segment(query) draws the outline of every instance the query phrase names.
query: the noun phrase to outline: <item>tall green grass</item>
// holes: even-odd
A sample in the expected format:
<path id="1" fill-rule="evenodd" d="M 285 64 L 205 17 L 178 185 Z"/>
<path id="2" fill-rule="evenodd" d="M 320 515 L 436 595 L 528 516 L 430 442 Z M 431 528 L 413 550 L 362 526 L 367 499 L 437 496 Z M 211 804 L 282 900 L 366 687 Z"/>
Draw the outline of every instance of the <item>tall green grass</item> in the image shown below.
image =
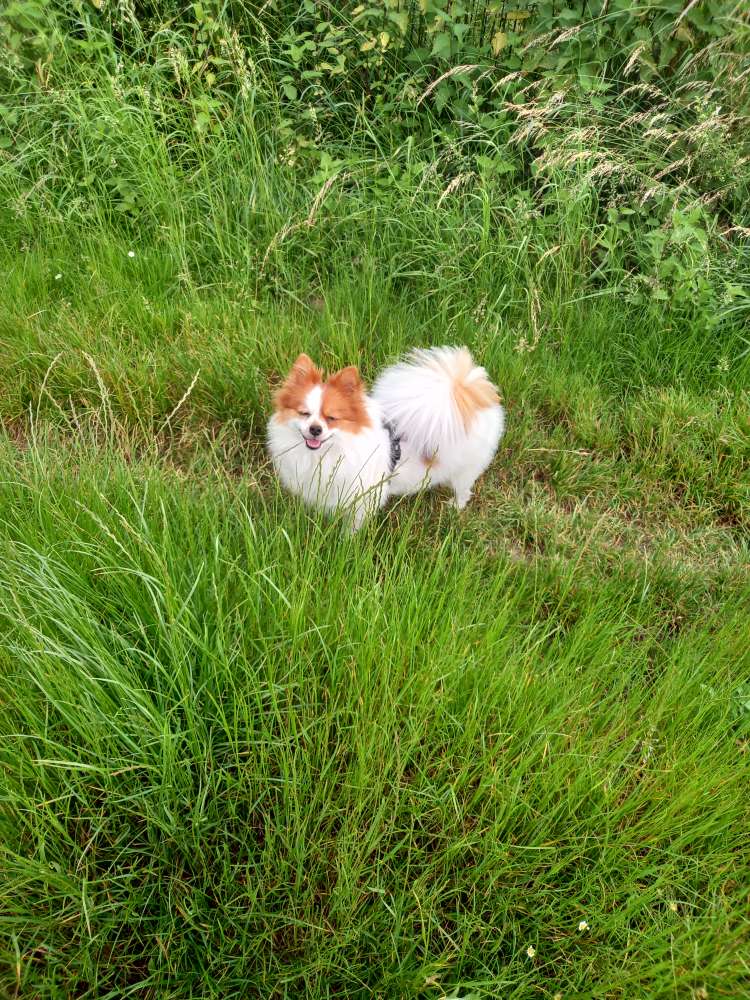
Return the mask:
<path id="1" fill-rule="evenodd" d="M 733 698 L 750 639 L 745 612 L 725 608 L 719 619 L 668 627 L 648 573 L 581 587 L 574 563 L 535 569 L 480 550 L 449 517 L 425 533 L 420 505 L 352 542 L 279 501 L 216 478 L 197 482 L 82 448 L 74 452 L 78 489 L 58 451 L 34 446 L 21 466 L 7 450 L 3 462 L 3 564 L 0 618 L 4 638 L 3 771 L 3 937 L 10 994 L 112 996 L 392 996 L 553 994 L 673 996 L 703 987 L 737 996 L 744 989 L 747 883 L 737 865 L 746 847 L 747 777 Z"/>
<path id="2" fill-rule="evenodd" d="M 601 103 L 578 91 L 509 88 L 498 113 L 453 114 L 418 94 L 402 122 L 343 98 L 299 119 L 282 89 L 284 58 L 250 33 L 237 40 L 234 82 L 207 87 L 197 28 L 152 9 L 158 30 L 91 28 L 91 11 L 66 36 L 58 20 L 51 62 L 7 62 L 14 93 L 0 102 L 0 351 L 0 991 L 15 998 L 350 997 L 741 997 L 748 991 L 748 784 L 750 380 L 747 168 L 737 136 L 745 84 L 730 59 L 708 89 L 681 88 L 680 78 Z M 410 345 L 465 342 L 501 387 L 509 431 L 469 510 L 458 517 L 438 494 L 400 501 L 351 540 L 334 519 L 305 511 L 278 490 L 262 447 L 273 385 L 301 349 L 329 368 L 357 361 L 367 379 Z M 191 84 L 175 73 L 176 46 L 188 60 Z"/>

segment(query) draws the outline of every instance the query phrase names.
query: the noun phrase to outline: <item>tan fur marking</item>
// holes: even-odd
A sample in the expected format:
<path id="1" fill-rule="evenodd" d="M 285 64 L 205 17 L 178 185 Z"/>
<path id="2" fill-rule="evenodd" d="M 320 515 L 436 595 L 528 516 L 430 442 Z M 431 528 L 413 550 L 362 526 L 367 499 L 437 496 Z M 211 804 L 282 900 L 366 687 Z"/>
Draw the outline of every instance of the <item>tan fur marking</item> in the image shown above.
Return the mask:
<path id="1" fill-rule="evenodd" d="M 329 377 L 323 388 L 322 401 L 322 414 L 324 419 L 335 418 L 330 425 L 350 433 L 355 434 L 372 425 L 366 408 L 364 387 L 356 367 L 349 366 Z"/>
<path id="2" fill-rule="evenodd" d="M 458 364 L 454 374 L 453 388 L 453 396 L 460 416 L 466 431 L 468 431 L 477 411 L 499 404 L 499 396 L 493 384 L 485 377 L 471 381 L 467 380 L 474 367 L 471 356 L 467 350 L 461 350 L 456 358 Z"/>
<path id="3" fill-rule="evenodd" d="M 283 419 L 287 420 L 294 416 L 301 407 L 308 392 L 314 386 L 322 383 L 322 374 L 309 357 L 303 353 L 296 359 L 285 381 L 274 396 L 274 404 L 277 412 Z"/>

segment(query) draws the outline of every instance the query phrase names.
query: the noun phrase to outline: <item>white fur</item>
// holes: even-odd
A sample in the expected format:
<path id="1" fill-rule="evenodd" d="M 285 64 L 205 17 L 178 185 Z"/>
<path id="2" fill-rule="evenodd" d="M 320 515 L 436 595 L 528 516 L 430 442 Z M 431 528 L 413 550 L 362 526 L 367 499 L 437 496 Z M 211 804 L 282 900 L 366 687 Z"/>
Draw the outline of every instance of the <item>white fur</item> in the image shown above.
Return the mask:
<path id="1" fill-rule="evenodd" d="M 326 423 L 320 411 L 321 388 L 310 389 L 304 405 L 310 416 L 283 422 L 274 414 L 268 425 L 268 448 L 282 484 L 309 504 L 330 510 L 345 507 L 351 510 L 353 528 L 358 528 L 367 515 L 385 504 L 391 495 L 413 494 L 423 487 L 447 485 L 453 489 L 455 505 L 461 510 L 470 499 L 473 485 L 491 461 L 504 430 L 504 410 L 498 403 L 477 411 L 467 431 L 452 396 L 453 381 L 466 359 L 465 348 L 435 348 L 415 352 L 405 361 L 386 369 L 378 378 L 366 403 L 372 426 L 352 435 Z M 401 440 L 401 458 L 392 474 L 390 470 L 390 438 L 381 421 L 389 420 Z M 317 422 L 323 428 L 321 448 L 309 451 L 304 439 L 309 437 L 309 427 Z M 469 381 L 487 377 L 483 368 L 473 367 L 465 378 Z"/>
<path id="2" fill-rule="evenodd" d="M 321 389 L 315 387 L 306 398 L 306 405 L 311 415 L 307 418 L 282 423 L 275 414 L 268 424 L 268 444 L 275 468 L 283 485 L 310 505 L 327 509 L 350 508 L 354 528 L 361 526 L 365 517 L 386 502 L 388 493 L 386 481 L 389 475 L 390 439 L 382 424 L 380 409 L 370 398 L 366 403 L 372 426 L 357 434 L 351 434 L 328 425 L 320 412 Z M 315 451 L 309 450 L 305 443 L 309 428 L 316 420 L 324 429 L 321 446 Z"/>

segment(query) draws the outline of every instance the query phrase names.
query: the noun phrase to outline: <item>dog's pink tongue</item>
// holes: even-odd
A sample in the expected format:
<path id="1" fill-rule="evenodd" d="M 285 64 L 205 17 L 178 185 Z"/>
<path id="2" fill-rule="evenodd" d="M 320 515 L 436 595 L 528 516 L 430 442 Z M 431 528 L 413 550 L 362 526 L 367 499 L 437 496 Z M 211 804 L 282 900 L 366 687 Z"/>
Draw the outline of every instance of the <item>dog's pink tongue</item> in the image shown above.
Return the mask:
<path id="1" fill-rule="evenodd" d="M 319 448 L 321 444 L 321 441 L 317 439 L 311 438 L 310 439 L 306 438 L 305 441 L 307 447 L 314 450 Z"/>

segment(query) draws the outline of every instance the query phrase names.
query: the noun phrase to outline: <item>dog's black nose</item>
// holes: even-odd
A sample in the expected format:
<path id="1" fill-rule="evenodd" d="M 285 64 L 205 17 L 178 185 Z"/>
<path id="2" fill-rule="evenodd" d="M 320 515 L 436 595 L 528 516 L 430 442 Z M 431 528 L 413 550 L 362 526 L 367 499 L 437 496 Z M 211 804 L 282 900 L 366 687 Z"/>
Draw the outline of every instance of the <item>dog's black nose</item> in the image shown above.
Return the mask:
<path id="1" fill-rule="evenodd" d="M 318 424 L 311 424 L 309 428 L 309 432 L 311 436 L 315 437 L 319 437 L 322 433 L 322 427 Z"/>

